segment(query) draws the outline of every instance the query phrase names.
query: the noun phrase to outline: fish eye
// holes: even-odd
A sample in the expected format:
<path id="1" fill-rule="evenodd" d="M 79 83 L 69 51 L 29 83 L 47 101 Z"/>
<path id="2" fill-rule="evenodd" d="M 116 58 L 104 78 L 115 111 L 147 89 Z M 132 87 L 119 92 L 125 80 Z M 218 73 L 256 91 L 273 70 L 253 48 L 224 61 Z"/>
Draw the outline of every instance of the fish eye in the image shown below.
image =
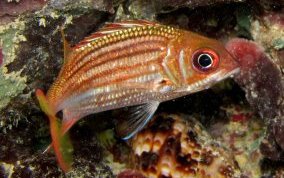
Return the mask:
<path id="1" fill-rule="evenodd" d="M 213 61 L 212 57 L 208 54 L 204 53 L 205 54 L 200 54 L 198 57 L 197 61 L 199 66 L 201 66 L 203 68 L 208 68 L 212 66 L 213 62 Z"/>
<path id="2" fill-rule="evenodd" d="M 218 57 L 217 53 L 210 49 L 200 49 L 195 52 L 194 53 L 192 59 L 193 63 L 193 67 L 197 70 L 203 72 L 211 71 L 213 69 L 218 65 L 219 61 L 219 55 Z"/>

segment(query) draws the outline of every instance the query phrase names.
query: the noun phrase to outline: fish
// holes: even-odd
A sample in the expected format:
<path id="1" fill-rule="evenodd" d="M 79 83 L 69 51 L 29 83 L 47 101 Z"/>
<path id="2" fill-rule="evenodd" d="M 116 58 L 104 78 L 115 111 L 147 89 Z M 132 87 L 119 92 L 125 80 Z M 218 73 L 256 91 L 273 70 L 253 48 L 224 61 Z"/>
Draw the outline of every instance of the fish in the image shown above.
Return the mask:
<path id="1" fill-rule="evenodd" d="M 60 167 L 67 171 L 70 166 L 65 160 L 64 156 L 68 149 L 64 149 L 63 145 L 70 145 L 66 133 L 77 121 L 88 115 L 124 107 L 132 107 L 125 114 L 124 118 L 119 121 L 116 126 L 116 132 L 122 139 L 129 139 L 142 129 L 153 116 L 160 103 L 210 88 L 214 84 L 237 73 L 240 66 L 219 41 L 205 37 L 196 33 L 145 20 L 128 20 L 119 22 L 106 23 L 101 29 L 87 37 L 71 48 L 63 33 L 64 53 L 64 63 L 57 78 L 45 95 L 41 89 L 37 89 L 36 93 L 41 109 L 48 117 L 50 121 L 50 129 L 53 147 Z M 63 114 L 62 122 L 55 116 L 61 110 Z"/>

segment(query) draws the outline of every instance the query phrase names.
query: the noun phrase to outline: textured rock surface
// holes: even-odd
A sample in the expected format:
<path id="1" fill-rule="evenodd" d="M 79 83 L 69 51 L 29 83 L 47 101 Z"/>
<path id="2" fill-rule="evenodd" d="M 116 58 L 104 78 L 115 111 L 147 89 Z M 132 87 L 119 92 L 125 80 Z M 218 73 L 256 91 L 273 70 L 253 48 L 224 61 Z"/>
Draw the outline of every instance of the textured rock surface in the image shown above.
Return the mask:
<path id="1" fill-rule="evenodd" d="M 259 165 L 262 163 L 263 157 L 260 151 L 259 147 L 264 136 L 265 124 L 259 116 L 255 115 L 253 111 L 249 109 L 246 104 L 234 104 L 230 105 L 223 105 L 222 108 L 225 113 L 225 119 L 221 117 L 208 127 L 208 131 L 212 136 L 214 138 L 221 143 L 232 152 L 236 161 L 238 164 L 243 176 L 246 177 L 261 177 L 262 171 Z"/>
<path id="2" fill-rule="evenodd" d="M 17 18 L 18 15 L 25 13 L 29 13 L 40 9 L 45 5 L 47 1 L 43 0 L 2 0 L 4 1 L 0 1 L 0 24 L 3 24 L 11 21 Z"/>
<path id="3" fill-rule="evenodd" d="M 284 107 L 283 103 L 284 95 L 284 85 L 282 85 L 282 80 L 281 72 L 277 66 L 265 53 L 263 48 L 256 44 L 247 40 L 239 39 L 234 39 L 229 41 L 227 45 L 227 49 L 238 59 L 241 66 L 241 73 L 234 78 L 245 90 L 247 99 L 250 104 L 260 115 L 263 118 L 268 122 L 277 116 L 282 116 L 284 112 Z"/>
<path id="4" fill-rule="evenodd" d="M 131 161 L 128 155 L 132 148 L 113 136 L 113 132 L 108 132 L 102 137 L 97 133 L 113 129 L 111 112 L 90 116 L 79 123 L 71 130 L 71 137 L 75 147 L 73 171 L 66 175 L 58 168 L 53 153 L 41 154 L 50 141 L 48 121 L 39 108 L 34 95 L 34 89 L 39 88 L 47 90 L 55 78 L 62 64 L 62 58 L 63 54 L 62 41 L 59 31 L 63 28 L 68 41 L 73 45 L 99 28 L 104 22 L 122 19 L 142 18 L 152 20 L 190 30 L 225 41 L 229 38 L 238 36 L 248 38 L 255 41 L 258 45 L 262 46 L 266 54 L 281 75 L 283 83 L 283 19 L 282 0 L 271 1 L 265 0 L 246 1 L 242 0 L 181 0 L 177 1 L 145 0 L 97 0 L 52 0 L 48 1 L 36 0 L 21 0 L 17 1 L 0 1 L 0 170 L 0 177 L 8 176 L 17 177 L 39 177 L 44 174 L 48 177 L 78 177 L 79 175 L 87 177 L 113 177 L 120 172 L 127 169 L 120 177 L 134 176 L 141 177 L 141 173 L 131 170 L 131 165 L 139 164 Z M 259 93 L 256 101 L 253 97 L 244 98 L 254 92 L 264 91 L 252 85 L 243 85 L 244 92 L 230 79 L 209 90 L 162 104 L 157 112 L 172 113 L 183 113 L 199 120 L 210 135 L 224 145 L 230 150 L 244 175 L 250 177 L 263 175 L 269 177 L 274 175 L 279 177 L 283 176 L 283 146 L 284 140 L 283 133 L 283 115 L 278 112 L 282 106 L 277 103 L 277 108 L 273 103 L 269 106 L 272 110 L 262 108 L 266 98 L 275 93 Z M 262 157 L 259 148 L 261 142 L 265 143 L 262 147 L 266 157 L 281 161 L 276 162 Z M 270 69 L 268 67 L 255 72 L 251 71 L 254 76 Z M 278 84 L 274 78 L 273 83 L 275 88 Z M 267 80 L 256 80 L 261 84 Z M 262 140 L 266 129 L 266 139 Z M 265 76 L 270 78 L 274 73 Z M 260 120 L 259 115 L 266 117 Z M 107 146 L 102 147 L 100 142 Z"/>
<path id="5" fill-rule="evenodd" d="M 2 48 L 0 48 L 0 68 L 2 66 L 4 59 L 3 53 L 2 52 Z"/>
<path id="6" fill-rule="evenodd" d="M 45 7 L 33 13 L 26 13 L 16 17 L 15 21 L 11 22 L 5 22 L 0 28 L 0 36 L 4 62 L 0 69 L 0 105 L 1 111 L 0 116 L 0 154 L 1 170 L 5 170 L 3 174 L 10 174 L 14 177 L 39 177 L 44 174 L 48 177 L 58 177 L 64 175 L 58 167 L 53 154 L 40 154 L 50 142 L 48 123 L 39 109 L 33 93 L 36 88 L 42 88 L 47 89 L 57 75 L 62 62 L 62 44 L 59 29 L 69 26 L 71 30 L 65 30 L 66 36 L 72 43 L 76 43 L 86 35 L 97 28 L 101 23 L 111 17 L 111 14 L 104 11 L 98 11 L 93 5 L 94 1 L 82 1 L 74 3 L 74 1 L 49 1 Z M 75 154 L 74 171 L 67 175 L 71 177 L 85 173 L 91 176 L 95 176 L 112 177 L 113 175 L 108 166 L 102 163 L 102 150 L 95 138 L 93 141 L 89 140 L 87 145 L 79 152 Z M 13 6 L 9 6 L 11 11 L 26 7 Z M 78 136 L 82 146 L 87 142 L 79 137 L 84 136 Z M 103 4 L 99 7 L 102 8 Z"/>
<path id="7" fill-rule="evenodd" d="M 131 142 L 136 161 L 137 167 L 146 177 L 171 177 L 175 178 L 184 177 L 228 177 L 240 177 L 240 171 L 231 153 L 216 142 L 207 134 L 199 123 L 193 118 L 187 118 L 183 116 L 175 115 L 167 115 L 165 116 L 159 116 L 152 121 L 149 125 L 133 138 Z"/>
<path id="8" fill-rule="evenodd" d="M 246 93 L 247 100 L 255 111 L 266 121 L 268 126 L 266 138 L 263 140 L 262 149 L 262 153 L 273 160 L 282 160 L 283 158 L 284 129 L 283 125 L 284 119 L 284 83 L 283 64 L 284 56 L 281 55 L 284 48 L 283 10 L 278 13 L 266 13 L 261 20 L 257 20 L 253 21 L 251 30 L 252 36 L 257 43 L 252 43 L 254 42 L 239 39 L 231 40 L 227 45 L 228 50 L 240 60 L 242 67 L 242 71 L 240 75 L 236 77 L 236 81 L 242 86 Z"/>

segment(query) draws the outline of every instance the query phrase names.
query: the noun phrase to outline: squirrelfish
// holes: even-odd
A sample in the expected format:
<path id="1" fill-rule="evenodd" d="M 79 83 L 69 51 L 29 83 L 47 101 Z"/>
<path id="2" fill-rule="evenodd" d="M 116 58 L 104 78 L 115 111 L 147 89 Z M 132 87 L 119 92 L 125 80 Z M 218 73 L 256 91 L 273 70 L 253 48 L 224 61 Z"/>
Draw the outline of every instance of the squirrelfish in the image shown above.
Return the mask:
<path id="1" fill-rule="evenodd" d="M 139 131 L 151 118 L 161 102 L 173 99 L 208 88 L 217 82 L 234 74 L 239 70 L 238 64 L 226 50 L 220 42 L 199 35 L 195 33 L 143 20 L 135 20 L 112 23 L 108 23 L 97 32 L 91 35 L 71 48 L 64 39 L 64 64 L 56 80 L 48 91 L 46 97 L 40 89 L 36 93 L 42 109 L 50 118 L 52 142 L 59 164 L 63 170 L 68 170 L 69 166 L 64 159 L 62 148 L 66 141 L 62 138 L 68 130 L 80 119 L 91 114 L 128 106 L 138 106 L 131 109 L 128 116 L 116 126 L 117 133 L 125 139 L 129 138 Z M 63 112 L 62 126 L 58 125 L 56 115 L 59 111 Z"/>

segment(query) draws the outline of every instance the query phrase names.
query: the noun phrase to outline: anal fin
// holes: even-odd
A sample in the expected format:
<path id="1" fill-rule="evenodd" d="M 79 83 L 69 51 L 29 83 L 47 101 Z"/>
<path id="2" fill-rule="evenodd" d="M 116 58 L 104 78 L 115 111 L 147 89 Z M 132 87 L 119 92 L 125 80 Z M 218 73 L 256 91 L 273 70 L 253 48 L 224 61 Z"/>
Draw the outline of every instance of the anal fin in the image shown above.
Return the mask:
<path id="1" fill-rule="evenodd" d="M 63 112 L 63 117 L 62 124 L 60 124 L 61 126 L 59 131 L 57 131 L 61 134 L 59 135 L 65 136 L 65 134 L 69 134 L 67 132 L 71 129 L 74 124 L 77 123 L 78 119 L 79 121 L 81 117 L 77 116 L 76 116 L 71 112 L 67 110 L 69 109 L 64 109 Z M 43 154 L 44 153 L 51 151 L 52 147 L 52 145 L 50 145 L 44 150 Z"/>
<path id="2" fill-rule="evenodd" d="M 75 123 L 77 123 L 78 119 L 79 121 L 81 117 L 77 114 L 74 113 L 74 112 L 67 110 L 69 109 L 64 109 L 63 112 L 63 118 L 62 123 L 61 132 L 63 135 L 68 132 Z"/>
<path id="3" fill-rule="evenodd" d="M 123 113 L 123 117 L 121 117 L 119 121 L 116 125 L 116 131 L 119 136 L 123 139 L 126 140 L 132 137 L 144 127 L 152 117 L 157 109 L 159 105 L 159 101 L 153 101 L 148 103 L 147 103 L 136 106 L 131 107 L 127 112 L 128 113 Z"/>

